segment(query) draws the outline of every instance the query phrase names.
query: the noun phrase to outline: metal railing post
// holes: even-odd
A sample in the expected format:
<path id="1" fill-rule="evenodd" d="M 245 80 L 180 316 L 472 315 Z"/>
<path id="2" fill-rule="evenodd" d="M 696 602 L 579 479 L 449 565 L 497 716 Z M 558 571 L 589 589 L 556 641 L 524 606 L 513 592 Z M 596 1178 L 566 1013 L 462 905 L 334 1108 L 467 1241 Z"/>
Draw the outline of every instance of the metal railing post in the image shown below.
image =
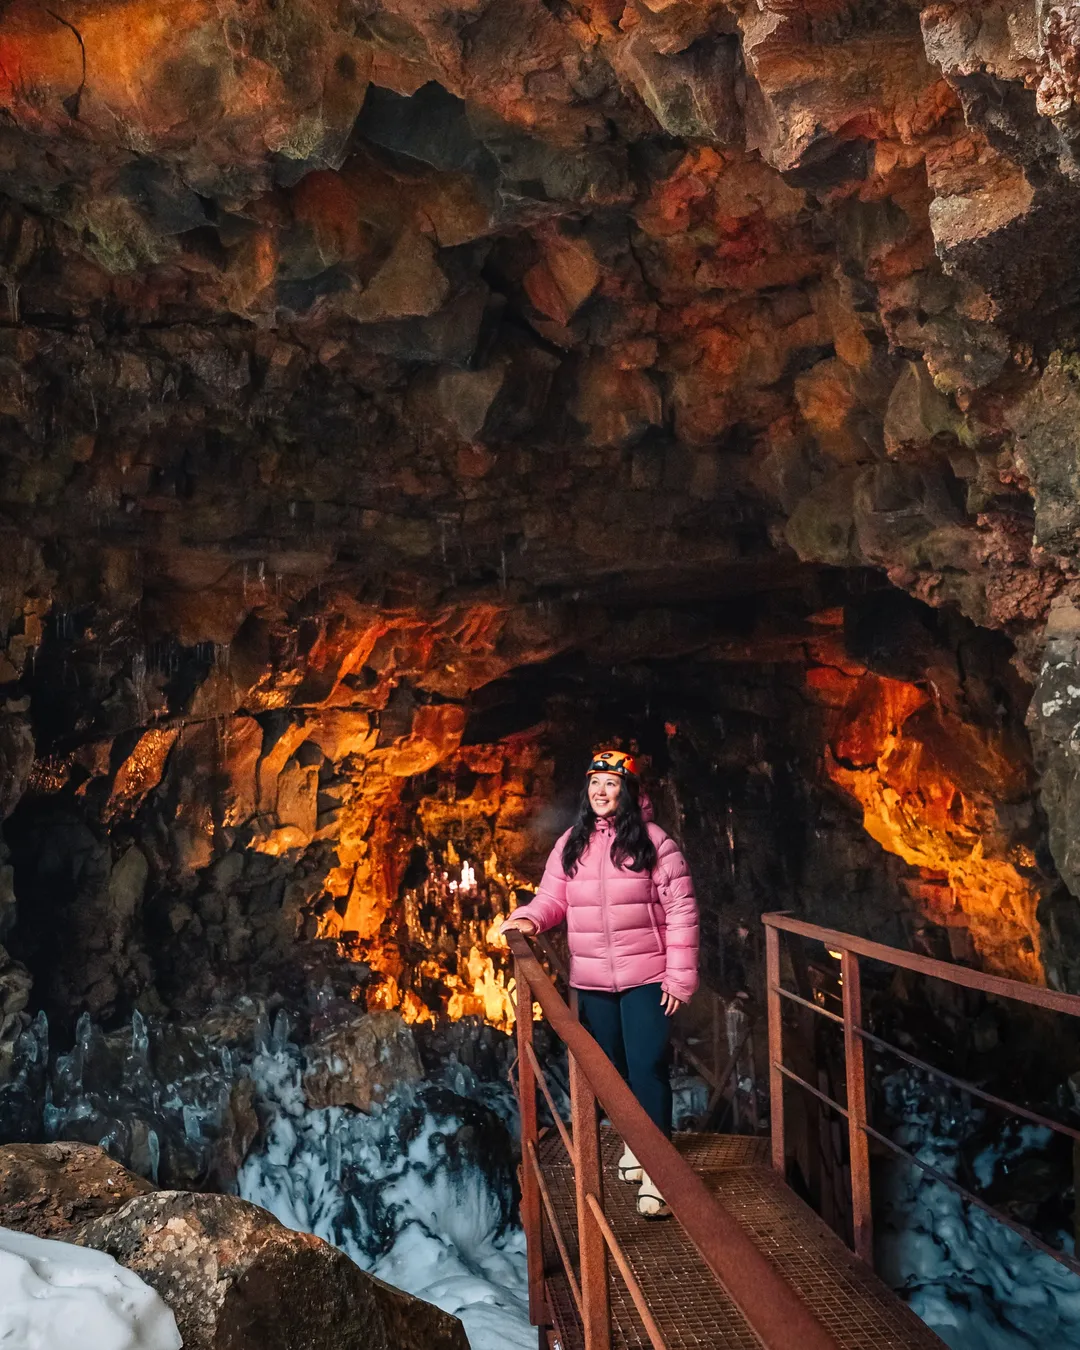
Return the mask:
<path id="1" fill-rule="evenodd" d="M 603 1208 L 603 1187 L 596 1099 L 591 1084 L 575 1055 L 570 1052 L 569 1063 L 572 1133 L 575 1157 L 575 1175 L 580 1265 L 581 1313 L 584 1330 L 585 1350 L 610 1350 L 611 1336 L 606 1241 L 589 1203 L 590 1194 Z"/>
<path id="2" fill-rule="evenodd" d="M 538 1138 L 536 1078 L 530 1051 L 533 1039 L 532 992 L 519 959 L 515 959 L 515 981 L 517 1010 L 516 1023 L 521 1144 L 523 1164 L 521 1178 L 521 1219 L 526 1238 L 529 1314 L 532 1325 L 541 1326 L 548 1322 L 545 1289 L 541 1198 L 538 1179 L 530 1162 L 530 1149 L 534 1156 Z"/>
<path id="3" fill-rule="evenodd" d="M 766 926 L 766 970 L 769 1055 L 771 1159 L 773 1167 L 783 1178 L 786 1174 L 784 1112 L 784 1078 L 781 1068 L 783 1061 L 782 1015 L 781 997 L 779 991 L 781 980 L 779 930 L 771 926 Z"/>
<path id="4" fill-rule="evenodd" d="M 869 1152 L 869 1140 L 866 1132 L 867 1110 L 864 1046 L 860 1033 L 862 1025 L 861 973 L 858 955 L 841 948 L 841 963 L 852 1201 L 854 1250 L 857 1256 L 869 1265 L 873 1266 L 873 1246 Z"/>

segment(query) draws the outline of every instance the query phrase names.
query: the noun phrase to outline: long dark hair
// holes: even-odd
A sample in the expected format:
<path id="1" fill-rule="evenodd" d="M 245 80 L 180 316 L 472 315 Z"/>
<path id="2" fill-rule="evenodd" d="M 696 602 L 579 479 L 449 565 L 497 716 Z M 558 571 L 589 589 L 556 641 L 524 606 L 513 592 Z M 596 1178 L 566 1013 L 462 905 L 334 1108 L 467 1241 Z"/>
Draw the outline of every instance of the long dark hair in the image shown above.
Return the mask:
<path id="1" fill-rule="evenodd" d="M 614 821 L 615 834 L 610 855 L 616 866 L 628 866 L 631 871 L 651 872 L 657 864 L 656 849 L 647 829 L 640 805 L 640 785 L 634 776 L 623 776 Z M 589 802 L 587 782 L 576 820 L 563 848 L 562 863 L 565 875 L 572 878 L 596 828 L 597 818 Z"/>

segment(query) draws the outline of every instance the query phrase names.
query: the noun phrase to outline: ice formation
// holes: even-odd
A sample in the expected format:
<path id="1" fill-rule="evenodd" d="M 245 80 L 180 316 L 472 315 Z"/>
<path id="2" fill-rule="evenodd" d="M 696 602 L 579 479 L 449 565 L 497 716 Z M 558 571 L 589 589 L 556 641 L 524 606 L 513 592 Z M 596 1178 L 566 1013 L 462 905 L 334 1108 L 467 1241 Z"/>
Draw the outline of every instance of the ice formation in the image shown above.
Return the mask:
<path id="1" fill-rule="evenodd" d="M 160 1184 L 182 1187 L 203 1176 L 213 1181 L 222 1139 L 228 1136 L 230 1094 L 240 1079 L 250 1079 L 261 1131 L 234 1184 L 243 1197 L 268 1209 L 291 1228 L 317 1233 L 366 1269 L 462 1318 L 474 1350 L 535 1350 L 536 1332 L 528 1323 L 524 1243 L 517 1221 L 514 1186 L 516 1105 L 504 1074 L 512 1045 L 488 1029 L 457 1024 L 429 1060 L 425 1082 L 400 1086 L 370 1116 L 346 1107 L 308 1107 L 302 1084 L 305 1056 L 283 1011 L 272 1022 L 255 1006 L 232 1008 L 221 1032 L 208 1022 L 195 1029 L 134 1015 L 130 1029 L 107 1034 L 83 1016 L 70 1051 L 51 1054 L 44 1014 L 21 1036 L 13 1079 L 0 1090 L 0 1127 L 8 1137 L 72 1138 L 100 1144 L 125 1164 Z M 683 1074 L 674 1083 L 676 1121 L 696 1116 L 706 1107 L 707 1090 L 701 1079 Z M 554 1051 L 544 1053 L 556 1102 L 568 1115 L 565 1064 Z"/>
<path id="2" fill-rule="evenodd" d="M 491 1132 L 492 1111 L 508 1120 L 512 1105 L 506 1088 L 482 1083 L 463 1065 L 448 1065 L 445 1083 L 400 1088 L 370 1116 L 340 1108 L 309 1109 L 301 1085 L 302 1056 L 276 1027 L 274 1036 L 255 1057 L 252 1068 L 260 1110 L 266 1116 L 265 1144 L 246 1159 L 238 1178 L 241 1196 L 268 1209 L 290 1227 L 313 1232 L 345 1251 L 359 1266 L 461 1318 L 474 1350 L 534 1350 L 537 1336 L 528 1319 L 523 1237 L 512 1216 L 511 1153 Z"/>
<path id="3" fill-rule="evenodd" d="M 913 1164 L 898 1160 L 885 1168 L 881 1183 L 877 1260 L 879 1272 L 952 1350 L 1075 1350 L 1080 1347 L 1080 1277 Z M 884 1083 L 889 1114 L 901 1123 L 891 1132 L 895 1141 L 943 1175 L 957 1180 L 962 1147 L 984 1123 L 984 1113 L 977 1108 L 958 1113 L 926 1090 L 916 1075 L 896 1074 Z M 1045 1148 L 1050 1132 L 1026 1126 L 1010 1134 L 1004 1132 L 975 1155 L 971 1163 L 980 1186 L 989 1186 L 996 1170 L 1009 1167 L 1025 1154 Z M 1057 1237 L 1062 1251 L 1073 1252 L 1072 1237 L 1064 1232 Z"/>
<path id="4" fill-rule="evenodd" d="M 172 1313 L 155 1291 L 105 1253 L 0 1228 L 0 1346 L 14 1350 L 61 1350 L 77 1341 L 81 1350 L 181 1350 L 182 1342 Z"/>

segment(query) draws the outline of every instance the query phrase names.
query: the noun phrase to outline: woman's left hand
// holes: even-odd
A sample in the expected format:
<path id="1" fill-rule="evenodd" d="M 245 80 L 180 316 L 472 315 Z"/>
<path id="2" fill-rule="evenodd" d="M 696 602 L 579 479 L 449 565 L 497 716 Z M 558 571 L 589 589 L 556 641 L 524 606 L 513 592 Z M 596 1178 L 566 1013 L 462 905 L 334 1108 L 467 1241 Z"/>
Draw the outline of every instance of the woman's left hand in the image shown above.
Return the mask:
<path id="1" fill-rule="evenodd" d="M 682 1001 L 666 991 L 662 991 L 661 1007 L 667 1016 L 673 1015 L 682 1005 Z"/>

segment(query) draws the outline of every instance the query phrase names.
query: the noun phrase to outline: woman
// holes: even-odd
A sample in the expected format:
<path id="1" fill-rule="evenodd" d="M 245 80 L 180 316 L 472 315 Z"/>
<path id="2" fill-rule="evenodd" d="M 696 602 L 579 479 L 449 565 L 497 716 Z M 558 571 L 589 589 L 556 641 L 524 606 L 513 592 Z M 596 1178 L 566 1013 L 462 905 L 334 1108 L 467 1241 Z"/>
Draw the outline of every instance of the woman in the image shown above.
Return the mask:
<path id="1" fill-rule="evenodd" d="M 697 989 L 698 913 L 689 869 L 675 842 L 651 820 L 651 806 L 641 791 L 633 759 L 622 752 L 609 750 L 598 753 L 590 763 L 577 823 L 556 842 L 535 899 L 516 910 L 501 928 L 541 934 L 566 919 L 571 957 L 571 985 L 578 993 L 579 1012 L 585 1025 L 629 1083 L 635 1096 L 659 1128 L 670 1138 L 672 1127 L 672 1097 L 668 1072 L 669 1018 Z M 669 1212 L 660 1193 L 627 1147 L 618 1164 L 621 1179 L 640 1183 L 636 1208 L 645 1217 L 665 1217 Z"/>

